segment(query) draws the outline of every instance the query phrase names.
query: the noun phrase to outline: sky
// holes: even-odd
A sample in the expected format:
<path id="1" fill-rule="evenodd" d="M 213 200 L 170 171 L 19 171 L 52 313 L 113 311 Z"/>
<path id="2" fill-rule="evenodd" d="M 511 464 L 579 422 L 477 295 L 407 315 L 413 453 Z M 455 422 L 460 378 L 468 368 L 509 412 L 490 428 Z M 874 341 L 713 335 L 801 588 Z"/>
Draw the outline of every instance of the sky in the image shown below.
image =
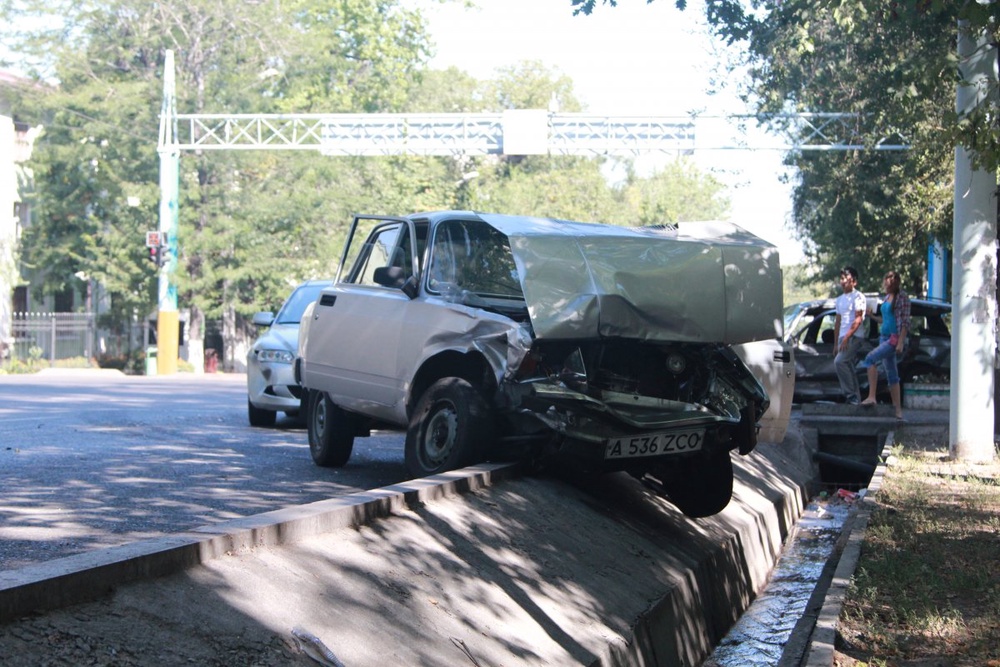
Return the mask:
<path id="1" fill-rule="evenodd" d="M 730 188 L 731 220 L 778 247 L 783 265 L 802 262 L 802 251 L 788 223 L 790 216 L 790 189 L 779 180 L 786 172 L 780 151 L 759 147 L 776 145 L 776 139 L 754 129 L 744 136 L 724 118 L 748 112 L 732 91 L 712 86 L 719 70 L 720 46 L 708 36 L 700 0 L 689 0 L 686 11 L 676 9 L 674 0 L 618 0 L 618 7 L 599 4 L 590 16 L 574 16 L 570 0 L 476 0 L 477 8 L 467 9 L 464 2 L 435 3 L 431 0 L 413 0 L 426 14 L 436 53 L 430 66 L 441 69 L 454 66 L 480 79 L 491 78 L 498 68 L 515 65 L 526 60 L 537 60 L 572 79 L 574 91 L 589 113 L 613 115 L 685 116 L 697 113 L 695 162 Z M 663 156 L 647 156 L 639 161 L 640 169 L 652 169 Z M 736 145 L 756 148 L 736 150 L 717 148 Z"/>

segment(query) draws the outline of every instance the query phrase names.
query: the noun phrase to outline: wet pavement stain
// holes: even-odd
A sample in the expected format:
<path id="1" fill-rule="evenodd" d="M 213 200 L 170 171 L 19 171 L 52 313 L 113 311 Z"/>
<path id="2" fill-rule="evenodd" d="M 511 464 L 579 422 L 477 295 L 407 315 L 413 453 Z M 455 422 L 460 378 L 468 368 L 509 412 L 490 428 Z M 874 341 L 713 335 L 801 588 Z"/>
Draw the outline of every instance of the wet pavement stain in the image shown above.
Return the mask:
<path id="1" fill-rule="evenodd" d="M 785 546 L 768 584 L 720 643 L 702 667 L 772 667 L 779 663 L 785 646 L 794 628 L 801 617 L 840 535 L 853 503 L 853 495 L 842 491 L 831 496 L 822 495 L 811 502 L 798 522 L 797 529 Z"/>

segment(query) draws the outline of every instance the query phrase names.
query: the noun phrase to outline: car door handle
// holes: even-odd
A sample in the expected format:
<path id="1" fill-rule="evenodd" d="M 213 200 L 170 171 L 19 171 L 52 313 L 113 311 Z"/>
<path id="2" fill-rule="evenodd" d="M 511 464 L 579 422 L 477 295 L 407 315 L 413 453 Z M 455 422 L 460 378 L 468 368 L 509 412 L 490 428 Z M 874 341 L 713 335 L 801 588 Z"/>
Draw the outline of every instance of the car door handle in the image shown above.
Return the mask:
<path id="1" fill-rule="evenodd" d="M 782 351 L 775 351 L 773 355 L 773 360 L 778 362 L 785 363 L 789 363 L 791 360 L 791 355 L 789 351 L 786 350 Z"/>
<path id="2" fill-rule="evenodd" d="M 333 306 L 336 300 L 336 295 L 324 294 L 320 296 L 319 305 L 321 306 Z"/>

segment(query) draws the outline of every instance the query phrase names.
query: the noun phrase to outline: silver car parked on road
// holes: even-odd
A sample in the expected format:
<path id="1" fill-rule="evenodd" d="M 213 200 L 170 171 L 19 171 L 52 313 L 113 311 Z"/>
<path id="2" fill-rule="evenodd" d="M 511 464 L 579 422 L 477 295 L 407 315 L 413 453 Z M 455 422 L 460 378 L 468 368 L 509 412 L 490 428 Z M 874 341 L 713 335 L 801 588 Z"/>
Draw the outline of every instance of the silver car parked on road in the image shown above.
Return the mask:
<path id="1" fill-rule="evenodd" d="M 299 285 L 289 296 L 276 315 L 271 312 L 259 312 L 254 315 L 252 321 L 255 326 L 269 328 L 253 344 L 247 355 L 247 407 L 250 426 L 265 427 L 275 426 L 277 412 L 283 412 L 290 416 L 297 416 L 300 410 L 301 390 L 293 375 L 293 363 L 296 357 L 300 322 L 305 310 L 318 296 L 323 288 L 331 284 L 331 280 L 310 280 Z"/>

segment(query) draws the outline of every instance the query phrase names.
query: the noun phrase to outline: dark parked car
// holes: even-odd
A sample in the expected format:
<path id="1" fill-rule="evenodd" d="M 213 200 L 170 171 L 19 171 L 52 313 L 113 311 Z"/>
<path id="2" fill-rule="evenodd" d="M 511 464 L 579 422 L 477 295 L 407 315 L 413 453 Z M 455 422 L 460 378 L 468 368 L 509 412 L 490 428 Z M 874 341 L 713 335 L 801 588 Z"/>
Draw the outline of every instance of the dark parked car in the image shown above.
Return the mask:
<path id="1" fill-rule="evenodd" d="M 791 305 L 784 310 L 785 339 L 795 350 L 796 378 L 794 394 L 796 403 L 820 400 L 842 401 L 843 397 L 833 364 L 835 335 L 835 299 L 823 299 Z M 929 378 L 946 383 L 950 380 L 951 332 L 951 304 L 920 299 L 911 299 L 911 326 L 904 352 L 899 361 L 899 373 L 903 386 L 917 378 Z M 878 343 L 878 323 L 870 317 L 865 319 L 866 339 L 860 352 L 863 356 Z M 867 375 L 860 369 L 858 375 L 863 392 L 867 391 Z M 884 375 L 880 367 L 879 394 L 887 393 Z M 868 298 L 870 307 L 874 306 L 879 297 L 872 295 Z"/>

